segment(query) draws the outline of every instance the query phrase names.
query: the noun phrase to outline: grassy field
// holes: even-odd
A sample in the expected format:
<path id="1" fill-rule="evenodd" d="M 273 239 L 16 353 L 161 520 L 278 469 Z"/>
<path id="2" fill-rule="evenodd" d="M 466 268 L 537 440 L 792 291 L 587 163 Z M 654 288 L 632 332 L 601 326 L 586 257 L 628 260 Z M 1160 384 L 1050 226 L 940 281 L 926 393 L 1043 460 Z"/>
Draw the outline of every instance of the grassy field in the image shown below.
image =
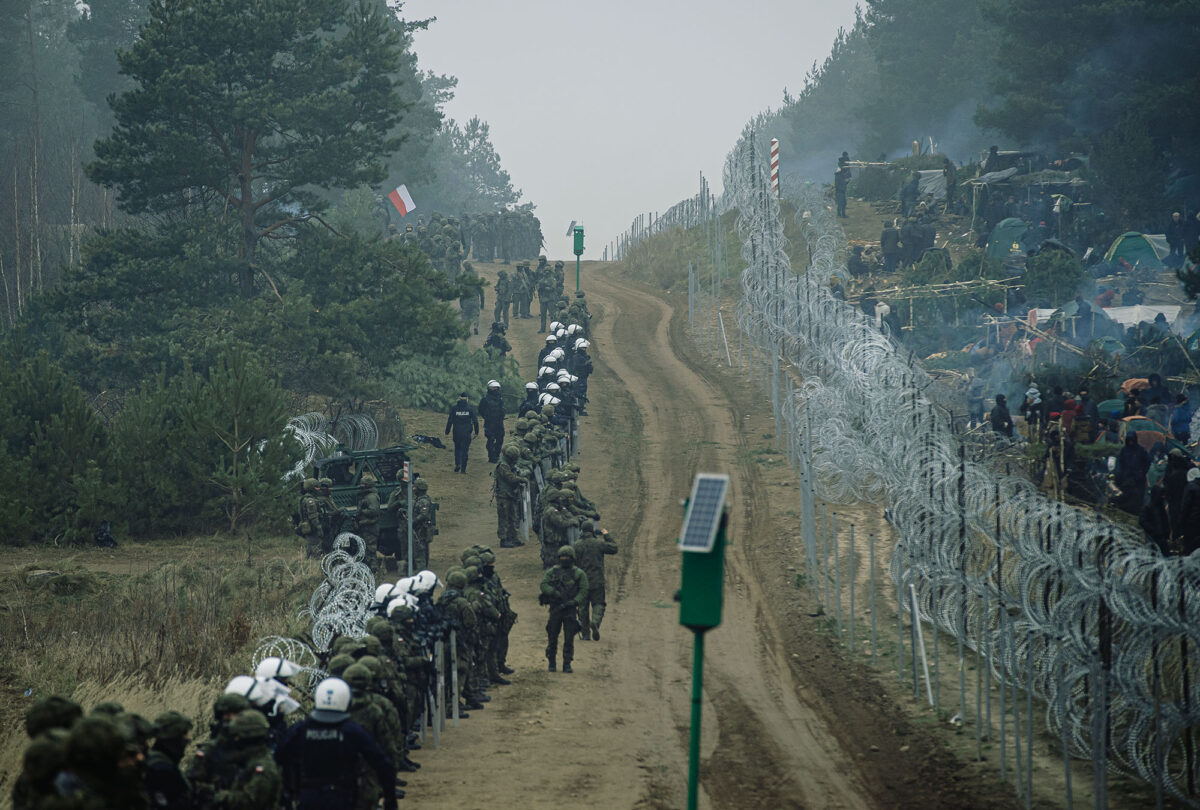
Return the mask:
<path id="1" fill-rule="evenodd" d="M 116 700 L 150 718 L 171 707 L 194 718 L 197 737 L 205 734 L 213 700 L 228 678 L 248 671 L 258 639 L 271 634 L 303 634 L 311 625 L 298 615 L 322 577 L 317 563 L 303 559 L 298 537 L 209 537 L 122 544 L 118 549 L 7 549 L 0 551 L 0 675 L 4 684 L 0 704 L 0 807 L 6 806 L 24 747 L 23 713 L 36 697 L 56 693 L 69 695 L 87 709 L 103 700 Z"/>

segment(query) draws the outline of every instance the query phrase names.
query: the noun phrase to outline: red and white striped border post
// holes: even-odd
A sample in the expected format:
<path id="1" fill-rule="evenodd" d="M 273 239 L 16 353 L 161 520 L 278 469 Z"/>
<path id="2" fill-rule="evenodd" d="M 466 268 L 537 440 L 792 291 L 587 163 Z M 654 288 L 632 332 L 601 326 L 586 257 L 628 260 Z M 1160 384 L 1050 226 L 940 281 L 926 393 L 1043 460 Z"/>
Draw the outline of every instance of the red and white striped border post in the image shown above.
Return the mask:
<path id="1" fill-rule="evenodd" d="M 779 143 L 778 139 L 771 139 L 770 144 L 770 179 L 772 191 L 777 198 L 779 197 Z"/>

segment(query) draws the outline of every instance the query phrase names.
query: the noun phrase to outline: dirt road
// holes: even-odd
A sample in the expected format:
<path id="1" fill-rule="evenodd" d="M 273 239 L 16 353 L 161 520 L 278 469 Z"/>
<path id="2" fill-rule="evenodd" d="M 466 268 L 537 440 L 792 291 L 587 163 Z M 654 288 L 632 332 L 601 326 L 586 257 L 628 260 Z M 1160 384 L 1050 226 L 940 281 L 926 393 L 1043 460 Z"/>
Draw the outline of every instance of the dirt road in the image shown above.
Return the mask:
<path id="1" fill-rule="evenodd" d="M 842 660 L 827 633 L 807 615 L 803 592 L 793 587 L 786 566 L 796 561 L 794 539 L 772 516 L 767 488 L 747 446 L 769 427 L 769 407 L 743 382 L 696 356 L 679 313 L 667 296 L 614 275 L 616 265 L 585 266 L 584 278 L 592 313 L 595 368 L 582 442 L 583 490 L 596 501 L 622 552 L 609 563 L 609 607 L 601 642 L 577 642 L 575 674 L 545 672 L 544 610 L 534 601 L 541 571 L 535 547 L 500 551 L 499 568 L 522 616 L 512 635 L 513 686 L 493 688 L 493 703 L 443 736 L 441 752 L 421 752 L 426 766 L 412 780 L 414 793 L 464 807 L 680 807 L 685 799 L 692 635 L 678 625 L 679 554 L 674 541 L 682 519 L 681 501 L 698 471 L 721 471 L 732 475 L 730 540 L 723 624 L 707 636 L 701 806 L 805 808 L 910 807 L 1009 807 L 1008 797 L 991 799 L 959 786 L 959 766 L 912 725 L 869 676 Z M 470 476 L 444 482 L 448 511 L 442 534 L 455 549 L 494 533 L 494 519 L 486 502 L 486 469 L 477 463 Z M 534 321 L 513 320 L 509 335 L 517 357 L 529 366 L 541 340 Z M 449 547 L 435 553 L 435 563 L 451 563 Z"/>

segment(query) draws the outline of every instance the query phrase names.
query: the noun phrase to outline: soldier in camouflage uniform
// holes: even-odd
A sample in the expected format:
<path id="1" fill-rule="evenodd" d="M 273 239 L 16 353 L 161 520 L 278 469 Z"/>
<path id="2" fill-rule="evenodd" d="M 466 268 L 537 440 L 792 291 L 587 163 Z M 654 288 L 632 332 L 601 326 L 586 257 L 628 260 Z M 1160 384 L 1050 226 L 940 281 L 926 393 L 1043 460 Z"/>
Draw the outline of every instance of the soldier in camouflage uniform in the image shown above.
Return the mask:
<path id="1" fill-rule="evenodd" d="M 302 494 L 297 512 L 298 520 L 296 531 L 306 542 L 306 558 L 312 558 L 320 555 L 322 538 L 320 507 L 317 491 L 318 481 L 313 478 L 304 478 L 302 485 Z"/>
<path id="2" fill-rule="evenodd" d="M 497 507 L 498 523 L 497 535 L 502 548 L 511 548 L 523 545 L 518 536 L 518 527 L 522 495 L 525 480 L 513 467 L 521 455 L 517 446 L 510 444 L 502 449 L 502 458 L 494 469 L 494 495 Z"/>
<path id="3" fill-rule="evenodd" d="M 463 287 L 463 292 L 459 299 L 460 308 L 462 319 L 472 326 L 474 334 L 479 335 L 479 327 L 480 313 L 485 305 L 484 282 L 475 272 L 470 261 L 462 263 L 463 273 L 460 281 Z"/>
<path id="4" fill-rule="evenodd" d="M 540 324 L 539 331 L 545 332 L 548 325 L 548 319 L 553 310 L 553 305 L 557 296 L 557 284 L 554 272 L 549 266 L 539 268 L 535 281 L 539 302 Z"/>
<path id="5" fill-rule="evenodd" d="M 258 711 L 251 709 L 239 713 L 230 721 L 228 729 L 229 739 L 227 761 L 233 773 L 232 782 L 218 788 L 210 806 L 219 810 L 275 810 L 279 806 L 282 790 L 282 778 L 268 745 L 270 727 L 266 718 Z"/>
<path id="6" fill-rule="evenodd" d="M 198 745 L 186 774 L 193 791 L 193 804 L 199 807 L 207 806 L 218 790 L 232 783 L 235 773 L 229 756 L 231 740 L 228 728 L 233 718 L 243 711 L 252 708 L 248 699 L 239 694 L 226 693 L 219 696 L 214 703 L 213 710 L 214 719 L 210 724 L 210 739 Z"/>
<path id="7" fill-rule="evenodd" d="M 494 669 L 489 669 L 489 677 L 493 683 L 504 685 L 512 683 L 502 676 L 514 672 L 506 664 L 509 634 L 518 617 L 510 603 L 510 594 L 503 586 L 495 568 L 496 555 L 489 549 L 482 549 L 478 555 L 482 563 L 480 571 L 484 590 L 502 614 L 492 648 L 489 652 L 494 661 Z"/>
<path id="8" fill-rule="evenodd" d="M 554 299 L 551 303 L 557 307 L 557 302 L 563 295 L 565 280 L 565 274 L 564 263 L 561 261 L 556 261 L 554 264 L 555 290 Z"/>
<path id="9" fill-rule="evenodd" d="M 380 572 L 380 560 L 377 553 L 379 534 L 378 526 L 380 513 L 380 503 L 375 477 L 365 472 L 360 479 L 356 513 L 355 518 L 356 533 L 363 539 L 366 549 L 363 561 L 375 575 Z"/>
<path id="10" fill-rule="evenodd" d="M 407 561 L 408 485 L 402 480 L 404 472 L 402 468 L 396 471 L 396 485 L 390 494 L 383 511 L 394 516 L 396 527 L 395 534 L 386 550 L 382 549 L 384 566 L 388 573 L 394 573 L 400 570 L 402 562 Z"/>
<path id="11" fill-rule="evenodd" d="M 191 787 L 179 770 L 179 765 L 191 739 L 192 720 L 175 711 L 169 711 L 159 715 L 154 722 L 154 744 L 147 757 L 144 780 L 145 789 L 152 808 L 169 808 L 180 810 L 191 806 Z"/>
<path id="12" fill-rule="evenodd" d="M 428 482 L 423 478 L 417 478 L 413 485 L 414 496 L 413 505 L 413 571 L 419 571 L 428 568 L 430 547 L 437 532 L 435 506 L 428 494 Z"/>
<path id="13" fill-rule="evenodd" d="M 395 740 L 391 735 L 393 728 L 380 702 L 370 692 L 371 670 L 359 661 L 347 668 L 341 677 L 352 689 L 352 698 L 349 710 L 351 720 L 363 728 L 385 752 L 393 764 L 397 761 Z M 358 768 L 358 795 L 355 810 L 375 810 L 385 789 L 392 789 L 392 785 L 380 785 L 375 770 L 360 761 Z"/>
<path id="14" fill-rule="evenodd" d="M 478 619 L 463 591 L 467 584 L 466 573 L 461 569 L 452 569 L 446 576 L 446 585 L 436 605 L 455 632 L 455 649 L 457 661 L 457 674 L 460 691 L 465 690 L 471 678 L 471 666 L 474 636 Z M 449 716 L 449 701 L 453 699 L 451 679 L 446 678 L 446 697 L 447 715 Z M 466 709 L 483 709 L 482 704 L 474 702 L 467 702 Z M 447 653 L 447 665 L 450 657 Z"/>
<path id="15" fill-rule="evenodd" d="M 505 270 L 500 270 L 494 291 L 495 301 L 493 321 L 503 323 L 507 326 L 509 322 L 509 306 L 512 300 L 513 284 Z"/>
<path id="16" fill-rule="evenodd" d="M 581 519 L 570 513 L 566 495 L 562 490 L 549 489 L 544 493 L 543 500 L 547 501 L 543 511 L 542 532 L 540 536 L 543 569 L 549 569 L 555 565 L 560 547 L 568 545 L 568 529 L 580 525 Z"/>
<path id="17" fill-rule="evenodd" d="M 464 558 L 467 581 L 464 591 L 477 617 L 477 623 L 473 651 L 472 680 L 466 698 L 482 704 L 491 700 L 486 693 L 486 684 L 490 683 L 493 675 L 499 675 L 495 671 L 494 658 L 489 661 L 488 652 L 493 648 L 501 619 L 501 613 L 484 590 L 480 569 L 482 564 L 478 556 L 472 555 Z"/>
<path id="18" fill-rule="evenodd" d="M 586 519 L 581 525 L 580 538 L 574 546 L 577 565 L 584 571 L 588 578 L 589 587 L 586 599 L 582 602 L 579 615 L 582 627 L 581 636 L 583 640 L 600 639 L 599 629 L 605 614 L 606 605 L 604 556 L 618 553 L 618 546 L 605 529 L 598 536 L 595 531 L 595 522 Z"/>
<path id="19" fill-rule="evenodd" d="M 574 564 L 574 550 L 565 544 L 557 550 L 557 564 L 546 570 L 541 581 L 539 603 L 549 607 L 549 616 L 546 628 L 548 641 L 546 652 L 549 671 L 555 671 L 558 638 L 561 630 L 564 637 L 562 650 L 563 672 L 572 672 L 571 664 L 574 650 L 574 636 L 579 630 L 577 612 L 587 595 L 588 583 L 586 574 Z"/>
<path id="20" fill-rule="evenodd" d="M 484 344 L 485 351 L 488 355 L 489 359 L 495 360 L 505 357 L 512 348 L 505 336 L 506 325 L 496 320 L 491 326 L 491 330 Z"/>
<path id="21" fill-rule="evenodd" d="M 36 807 L 45 800 L 58 798 L 55 782 L 56 775 L 66 767 L 69 730 L 82 716 L 82 708 L 72 701 L 55 695 L 37 699 L 25 714 L 25 729 L 31 741 L 24 752 L 22 769 L 13 786 L 12 797 L 14 810 L 23 810 Z"/>
<path id="22" fill-rule="evenodd" d="M 432 689 L 435 668 L 432 660 L 416 637 L 416 629 L 414 623 L 415 612 L 410 606 L 401 604 L 392 609 L 388 619 L 395 632 L 391 647 L 396 664 L 405 674 L 405 696 L 409 706 L 408 716 L 416 720 L 424 709 L 426 696 Z"/>

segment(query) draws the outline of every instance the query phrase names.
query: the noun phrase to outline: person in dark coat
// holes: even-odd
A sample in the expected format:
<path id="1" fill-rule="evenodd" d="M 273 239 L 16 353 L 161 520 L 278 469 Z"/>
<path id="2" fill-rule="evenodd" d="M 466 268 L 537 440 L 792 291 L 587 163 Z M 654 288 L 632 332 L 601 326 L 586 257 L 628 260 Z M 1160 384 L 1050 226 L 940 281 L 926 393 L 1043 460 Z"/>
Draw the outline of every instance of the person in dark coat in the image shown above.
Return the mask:
<path id="1" fill-rule="evenodd" d="M 480 401 L 477 410 L 484 423 L 484 430 L 489 463 L 497 463 L 505 434 L 504 419 L 506 414 L 501 394 L 500 383 L 495 380 L 490 380 L 487 384 L 487 391 Z"/>
<path id="2" fill-rule="evenodd" d="M 1190 555 L 1200 547 L 1200 469 L 1194 469 L 1188 471 L 1188 482 L 1183 495 L 1180 514 L 1182 549 L 1183 555 Z"/>
<path id="3" fill-rule="evenodd" d="M 539 392 L 537 383 L 531 382 L 525 384 L 525 397 L 518 406 L 518 417 L 525 417 L 530 411 L 537 412 L 540 410 L 539 399 Z"/>
<path id="4" fill-rule="evenodd" d="M 900 245 L 901 237 L 900 231 L 896 226 L 896 220 L 892 220 L 892 222 L 886 225 L 881 234 L 880 242 L 884 265 L 884 272 L 890 273 L 895 271 L 901 258 L 901 249 Z"/>
<path id="5" fill-rule="evenodd" d="M 1180 267 L 1186 254 L 1185 237 L 1185 223 L 1180 212 L 1174 212 L 1165 229 L 1165 235 L 1169 250 L 1169 255 L 1164 263 L 1168 268 L 1175 269 Z"/>
<path id="6" fill-rule="evenodd" d="M 1166 504 L 1172 527 L 1172 536 L 1178 538 L 1182 532 L 1181 516 L 1181 510 L 1183 494 L 1187 484 L 1187 476 L 1189 471 L 1194 466 L 1191 460 L 1180 448 L 1174 448 L 1167 454 L 1166 469 L 1161 484 L 1164 490 Z"/>
<path id="7" fill-rule="evenodd" d="M 1129 431 L 1126 435 L 1124 446 L 1117 458 L 1116 468 L 1114 472 L 1114 483 L 1123 493 L 1116 505 L 1128 513 L 1137 515 L 1141 513 L 1145 499 L 1147 477 L 1151 464 L 1149 453 L 1138 444 L 1136 431 Z"/>
<path id="8" fill-rule="evenodd" d="M 990 420 L 993 431 L 1000 434 L 1011 438 L 1013 434 L 1013 423 L 1010 412 L 1007 407 L 1006 395 L 997 393 L 995 397 L 995 404 L 990 413 Z"/>
<path id="9" fill-rule="evenodd" d="M 450 408 L 444 434 L 452 436 L 454 445 L 455 465 L 455 472 L 466 473 L 469 449 L 473 437 L 478 435 L 479 427 L 476 409 L 468 401 L 468 392 L 461 392 L 458 401 Z"/>
<path id="10" fill-rule="evenodd" d="M 837 216 L 843 218 L 847 217 L 846 209 L 847 203 L 847 192 L 848 184 L 851 178 L 851 169 L 839 159 L 839 166 L 834 175 L 834 181 L 835 199 L 837 211 Z"/>
<path id="11" fill-rule="evenodd" d="M 1143 530 L 1147 541 L 1157 546 L 1164 556 L 1170 553 L 1169 543 L 1171 535 L 1171 529 L 1163 487 L 1159 484 L 1151 488 L 1149 501 L 1139 516 L 1139 525 Z"/>

